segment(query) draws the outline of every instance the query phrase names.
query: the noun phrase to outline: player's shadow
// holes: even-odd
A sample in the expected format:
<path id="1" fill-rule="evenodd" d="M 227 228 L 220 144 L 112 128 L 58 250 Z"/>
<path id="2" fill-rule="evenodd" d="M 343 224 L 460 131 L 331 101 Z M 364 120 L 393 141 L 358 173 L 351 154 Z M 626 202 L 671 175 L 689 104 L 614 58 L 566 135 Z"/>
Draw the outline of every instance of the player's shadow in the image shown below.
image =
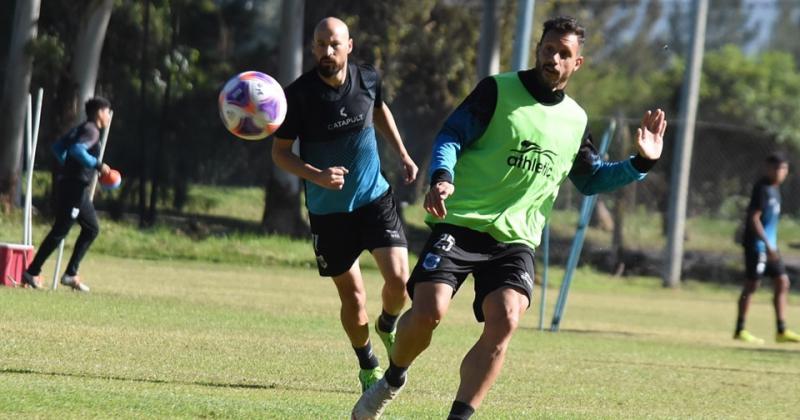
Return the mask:
<path id="1" fill-rule="evenodd" d="M 743 348 L 740 347 L 735 350 L 739 351 L 751 353 L 774 354 L 784 356 L 789 356 L 796 357 L 800 358 L 800 347 L 786 348 L 757 348 L 759 347 Z"/>
<path id="2" fill-rule="evenodd" d="M 651 335 L 651 334 L 627 331 L 606 330 L 592 329 L 570 329 L 560 328 L 558 332 L 581 334 L 605 336 L 620 337 L 641 337 Z M 537 327 L 521 327 L 519 329 L 535 331 L 539 331 Z M 545 326 L 544 332 L 550 332 L 549 327 Z"/>
<path id="3" fill-rule="evenodd" d="M 233 383 L 206 381 L 188 381 L 167 379 L 147 378 L 135 378 L 110 375 L 104 375 L 84 373 L 56 372 L 39 371 L 31 369 L 27 369 L 1 368 L 0 374 L 34 375 L 56 377 L 95 379 L 115 381 L 143 383 L 173 385 L 189 385 L 216 388 L 271 390 L 307 391 L 346 394 L 353 394 L 357 392 L 344 388 L 337 389 L 313 387 L 303 387 L 287 386 L 286 384 L 278 383 L 258 384 L 260 383 Z"/>

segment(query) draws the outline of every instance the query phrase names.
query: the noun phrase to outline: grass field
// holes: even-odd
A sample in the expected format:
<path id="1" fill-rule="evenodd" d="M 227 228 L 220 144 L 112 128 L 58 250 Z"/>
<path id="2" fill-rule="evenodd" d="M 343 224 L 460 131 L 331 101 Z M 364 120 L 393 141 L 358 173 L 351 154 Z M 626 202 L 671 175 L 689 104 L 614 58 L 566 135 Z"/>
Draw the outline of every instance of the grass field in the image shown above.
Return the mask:
<path id="1" fill-rule="evenodd" d="M 45 291 L 0 288 L 0 418 L 219 418 L 322 419 L 345 418 L 358 396 L 355 359 L 338 322 L 338 303 L 333 286 L 311 268 L 274 265 L 141 260 L 96 254 L 88 256 L 82 271 L 93 292 L 85 296 L 67 290 Z M 798 418 L 797 397 L 800 393 L 800 346 L 772 344 L 773 319 L 767 290 L 759 292 L 747 327 L 768 340 L 764 347 L 739 344 L 730 339 L 737 290 L 689 283 L 680 290 L 662 290 L 653 279 L 613 279 L 583 269 L 578 272 L 560 334 L 538 332 L 538 295 L 512 344 L 504 372 L 474 419 L 568 418 Z M 385 419 L 444 419 L 457 386 L 458 363 L 481 330 L 471 317 L 471 289 L 458 294 L 448 316 L 437 331 L 431 348 L 413 365 L 405 392 L 387 411 Z M 366 270 L 370 313 L 378 313 L 378 276 L 376 270 Z M 789 320 L 800 320 L 795 294 Z M 378 355 L 385 366 L 385 353 L 378 343 Z M 549 290 L 549 302 L 554 302 L 557 289 Z"/>

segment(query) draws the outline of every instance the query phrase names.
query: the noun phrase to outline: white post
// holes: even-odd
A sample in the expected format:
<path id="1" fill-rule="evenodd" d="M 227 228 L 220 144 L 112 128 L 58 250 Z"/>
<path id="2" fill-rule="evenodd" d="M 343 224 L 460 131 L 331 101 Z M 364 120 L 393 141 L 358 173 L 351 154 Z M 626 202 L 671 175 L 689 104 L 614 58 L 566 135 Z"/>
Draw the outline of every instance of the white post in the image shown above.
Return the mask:
<path id="1" fill-rule="evenodd" d="M 40 125 L 43 94 L 43 89 L 40 87 L 37 93 L 36 108 L 36 112 L 34 116 L 33 124 L 32 139 L 29 146 L 30 150 L 28 164 L 25 210 L 26 225 L 25 223 L 25 245 L 32 245 L 32 185 L 36 152 L 38 143 L 38 137 Z"/>
<path id="2" fill-rule="evenodd" d="M 100 151 L 97 159 L 102 162 L 110 129 L 111 122 L 113 118 L 113 111 L 110 111 L 109 118 L 109 122 L 108 126 L 104 128 L 100 143 Z M 63 238 L 59 245 L 55 271 L 53 276 L 52 287 L 53 291 L 57 288 L 58 280 L 58 274 L 60 271 L 63 254 L 64 244 Z M 90 188 L 90 201 L 93 201 L 96 186 L 98 179 L 97 173 L 92 180 Z"/>
<path id="3" fill-rule="evenodd" d="M 27 94 L 27 105 L 25 117 L 25 161 L 28 166 L 26 169 L 30 174 L 31 170 L 29 166 L 30 164 L 32 140 L 31 142 L 32 133 L 31 129 L 32 125 L 32 102 L 31 95 Z M 23 233 L 22 244 L 28 245 L 28 235 L 29 213 L 27 207 L 28 196 L 30 195 L 30 191 L 26 191 L 25 196 L 25 201 L 23 207 Z"/>

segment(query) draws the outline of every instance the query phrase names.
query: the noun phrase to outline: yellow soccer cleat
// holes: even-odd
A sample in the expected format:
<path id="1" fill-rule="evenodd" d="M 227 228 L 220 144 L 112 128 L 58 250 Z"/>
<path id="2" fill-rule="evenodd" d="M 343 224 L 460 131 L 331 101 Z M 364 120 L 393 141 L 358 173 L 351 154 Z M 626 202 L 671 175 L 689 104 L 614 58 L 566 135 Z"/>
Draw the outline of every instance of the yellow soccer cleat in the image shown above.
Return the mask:
<path id="1" fill-rule="evenodd" d="M 737 334 L 735 334 L 733 338 L 736 340 L 742 341 L 748 343 L 762 345 L 760 344 L 764 344 L 764 340 L 753 335 L 746 330 L 742 330 Z"/>
<path id="2" fill-rule="evenodd" d="M 800 343 L 800 335 L 790 330 L 786 330 L 782 333 L 776 333 L 776 343 Z"/>

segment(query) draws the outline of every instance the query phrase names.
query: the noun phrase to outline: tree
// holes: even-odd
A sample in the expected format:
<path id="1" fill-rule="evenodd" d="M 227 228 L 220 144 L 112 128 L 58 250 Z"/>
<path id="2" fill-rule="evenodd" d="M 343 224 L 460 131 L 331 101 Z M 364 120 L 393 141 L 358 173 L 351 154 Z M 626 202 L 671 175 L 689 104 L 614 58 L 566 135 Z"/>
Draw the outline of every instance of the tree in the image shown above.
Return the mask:
<path id="1" fill-rule="evenodd" d="M 75 56 L 72 63 L 72 75 L 78 86 L 77 103 L 82 104 L 95 95 L 95 90 L 102 49 L 108 24 L 112 11 L 114 0 L 93 0 L 88 6 L 76 41 Z"/>
<path id="2" fill-rule="evenodd" d="M 301 191 L 299 178 L 282 170 L 271 162 L 270 171 L 266 188 L 266 199 L 265 208 L 262 220 L 262 226 L 267 232 L 298 236 L 306 233 L 308 229 L 301 216 Z M 284 87 L 296 79 L 302 73 L 304 12 L 305 0 L 283 0 L 282 5 L 280 62 L 279 80 Z"/>
<path id="3" fill-rule="evenodd" d="M 7 213 L 10 209 L 13 203 L 20 171 L 20 160 L 23 138 L 23 123 L 26 110 L 26 100 L 30 84 L 32 69 L 32 58 L 25 49 L 29 43 L 37 37 L 37 24 L 40 8 L 40 0 L 16 1 L 11 44 L 6 62 L 6 70 L 0 107 L 0 166 L 0 210 Z"/>

